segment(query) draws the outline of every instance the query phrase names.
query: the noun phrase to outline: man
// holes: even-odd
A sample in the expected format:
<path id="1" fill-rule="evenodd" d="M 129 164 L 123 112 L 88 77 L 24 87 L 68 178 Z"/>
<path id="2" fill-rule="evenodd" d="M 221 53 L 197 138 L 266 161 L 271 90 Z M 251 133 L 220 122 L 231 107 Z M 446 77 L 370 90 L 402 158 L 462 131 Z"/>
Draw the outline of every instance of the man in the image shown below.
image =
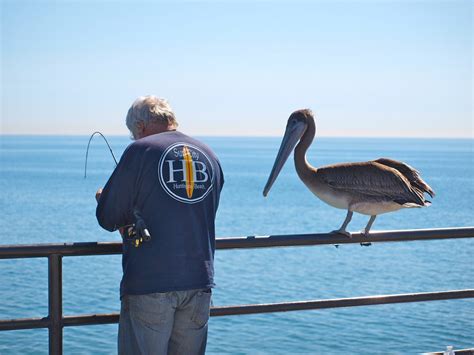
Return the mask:
<path id="1" fill-rule="evenodd" d="M 178 124 L 170 107 L 165 100 L 152 96 L 145 96 L 137 99 L 127 113 L 126 123 L 135 141 L 125 151 L 118 165 L 103 190 L 97 192 L 98 205 L 96 213 L 99 224 L 107 230 L 126 232 L 123 227 L 133 224 L 139 236 L 144 236 L 145 227 L 151 236 L 150 240 L 137 238 L 132 244 L 124 237 L 122 262 L 123 276 L 120 287 L 121 303 L 118 342 L 118 354 L 203 354 L 205 350 L 214 270 L 213 266 L 215 246 L 215 217 L 224 180 L 220 164 L 216 156 L 206 145 L 176 130 Z"/>

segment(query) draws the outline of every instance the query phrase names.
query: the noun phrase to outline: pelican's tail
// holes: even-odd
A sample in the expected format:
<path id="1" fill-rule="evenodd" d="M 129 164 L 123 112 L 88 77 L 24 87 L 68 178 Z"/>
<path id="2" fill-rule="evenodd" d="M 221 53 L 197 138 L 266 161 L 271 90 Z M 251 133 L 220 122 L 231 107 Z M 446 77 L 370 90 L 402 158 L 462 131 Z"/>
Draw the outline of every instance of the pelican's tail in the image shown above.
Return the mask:
<path id="1" fill-rule="evenodd" d="M 377 163 L 388 166 L 397 170 L 409 181 L 412 187 L 421 192 L 421 194 L 426 193 L 432 197 L 436 196 L 434 190 L 422 179 L 417 170 L 410 166 L 402 162 L 386 158 L 381 158 L 374 161 Z M 425 200 L 425 207 L 432 203 Z"/>
<path id="2" fill-rule="evenodd" d="M 427 207 L 431 206 L 431 201 L 424 201 L 424 204 L 422 205 L 415 203 L 411 202 L 403 203 L 402 206 L 406 208 L 416 208 Z"/>

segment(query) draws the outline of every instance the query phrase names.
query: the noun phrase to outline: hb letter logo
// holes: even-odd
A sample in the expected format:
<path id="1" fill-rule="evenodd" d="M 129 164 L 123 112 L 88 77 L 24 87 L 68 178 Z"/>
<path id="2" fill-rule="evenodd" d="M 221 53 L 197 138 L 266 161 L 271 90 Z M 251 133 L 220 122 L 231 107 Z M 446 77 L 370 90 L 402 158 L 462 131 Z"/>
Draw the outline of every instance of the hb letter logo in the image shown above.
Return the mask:
<path id="1" fill-rule="evenodd" d="M 159 162 L 158 173 L 160 183 L 165 191 L 174 199 L 186 203 L 195 203 L 203 200 L 212 189 L 214 176 L 214 171 L 212 163 L 208 156 L 201 150 L 197 147 L 190 144 L 182 143 L 177 143 L 167 148 Z"/>

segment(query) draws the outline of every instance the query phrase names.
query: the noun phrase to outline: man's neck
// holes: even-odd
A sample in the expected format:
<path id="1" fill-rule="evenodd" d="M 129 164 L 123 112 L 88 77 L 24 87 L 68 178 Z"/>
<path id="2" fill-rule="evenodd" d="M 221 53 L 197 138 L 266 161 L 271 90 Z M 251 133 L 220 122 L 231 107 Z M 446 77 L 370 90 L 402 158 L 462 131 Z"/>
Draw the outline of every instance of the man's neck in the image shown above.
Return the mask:
<path id="1" fill-rule="evenodd" d="M 145 137 L 156 134 L 172 131 L 176 131 L 176 127 L 172 126 L 165 127 L 157 125 L 151 125 L 146 127 L 144 131 L 138 135 L 137 139 L 145 138 Z"/>

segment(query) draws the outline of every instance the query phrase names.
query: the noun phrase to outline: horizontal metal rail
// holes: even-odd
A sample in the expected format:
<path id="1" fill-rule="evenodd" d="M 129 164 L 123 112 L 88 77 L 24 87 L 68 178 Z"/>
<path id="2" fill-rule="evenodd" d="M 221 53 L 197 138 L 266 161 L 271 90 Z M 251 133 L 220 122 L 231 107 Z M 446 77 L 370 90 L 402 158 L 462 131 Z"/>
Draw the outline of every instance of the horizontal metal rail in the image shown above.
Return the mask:
<path id="1" fill-rule="evenodd" d="M 441 300 L 471 298 L 474 298 L 474 289 L 467 289 L 465 290 L 455 290 L 436 292 L 414 293 L 408 294 L 382 295 L 363 297 L 302 301 L 264 304 L 244 305 L 236 306 L 214 307 L 212 311 L 212 316 L 222 316 L 280 312 L 323 309 L 375 305 L 403 303 Z"/>
<path id="2" fill-rule="evenodd" d="M 474 355 L 474 348 L 470 348 L 468 349 L 453 349 L 455 355 Z M 422 355 L 443 355 L 447 353 L 444 351 L 440 351 L 436 352 L 422 353 Z"/>
<path id="3" fill-rule="evenodd" d="M 211 316 L 215 317 L 220 316 L 245 315 L 252 314 L 324 309 L 350 307 L 376 305 L 418 302 L 442 300 L 474 298 L 474 289 L 469 289 L 465 290 L 456 290 L 436 292 L 431 292 L 374 296 L 332 299 L 289 302 L 227 306 L 213 307 L 211 310 Z M 65 316 L 63 319 L 63 326 L 75 326 L 109 324 L 118 323 L 119 317 L 118 313 L 111 314 L 103 314 L 72 316 Z M 9 330 L 35 328 L 47 328 L 50 322 L 48 318 L 33 318 L 29 319 L 0 320 L 0 331 L 5 330 Z"/>
<path id="4" fill-rule="evenodd" d="M 9 319 L 0 320 L 0 331 L 11 330 L 33 329 L 42 328 L 48 328 L 51 322 L 48 316 L 43 318 L 35 318 L 13 319 L 9 320 Z"/>
<path id="5" fill-rule="evenodd" d="M 224 238 L 216 239 L 216 249 L 228 249 L 251 248 L 323 245 L 344 244 L 354 244 L 370 242 L 399 242 L 429 240 L 469 238 L 474 237 L 474 227 L 462 227 L 460 228 L 425 229 L 384 231 L 373 231 L 368 238 L 361 233 L 353 233 L 351 238 L 338 234 L 330 233 L 283 235 L 255 236 Z M 77 243 L 40 244 L 26 245 L 0 245 L 0 259 L 21 258 L 47 257 L 53 254 L 64 256 L 109 255 L 122 253 L 122 242 L 81 242 Z"/>

